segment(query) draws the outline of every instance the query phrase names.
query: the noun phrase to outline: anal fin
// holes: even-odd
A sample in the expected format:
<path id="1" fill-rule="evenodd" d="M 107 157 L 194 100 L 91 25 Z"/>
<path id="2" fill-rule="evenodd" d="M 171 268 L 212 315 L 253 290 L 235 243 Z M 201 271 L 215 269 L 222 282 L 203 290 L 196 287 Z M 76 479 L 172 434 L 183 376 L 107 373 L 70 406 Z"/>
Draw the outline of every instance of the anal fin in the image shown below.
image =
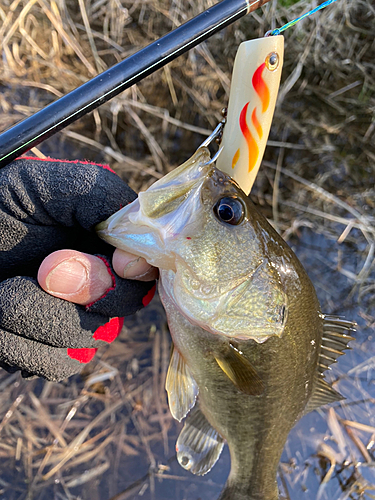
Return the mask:
<path id="1" fill-rule="evenodd" d="M 264 385 L 261 379 L 249 360 L 244 356 L 240 350 L 236 349 L 233 345 L 229 343 L 228 348 L 219 353 L 215 353 L 215 360 L 219 366 L 236 387 L 240 391 L 248 395 L 259 395 L 263 393 L 264 389 Z"/>
<path id="2" fill-rule="evenodd" d="M 168 394 L 169 407 L 172 415 L 176 420 L 181 421 L 187 414 L 194 405 L 198 392 L 198 385 L 193 377 L 189 368 L 177 349 L 173 345 L 173 349 L 167 374 L 165 387 Z"/>
<path id="3" fill-rule="evenodd" d="M 184 426 L 178 438 L 176 445 L 177 459 L 182 467 L 197 475 L 203 475 L 210 471 L 217 461 L 220 455 L 224 445 L 224 441 L 215 429 L 209 423 L 199 408 L 195 407 L 187 418 Z"/>

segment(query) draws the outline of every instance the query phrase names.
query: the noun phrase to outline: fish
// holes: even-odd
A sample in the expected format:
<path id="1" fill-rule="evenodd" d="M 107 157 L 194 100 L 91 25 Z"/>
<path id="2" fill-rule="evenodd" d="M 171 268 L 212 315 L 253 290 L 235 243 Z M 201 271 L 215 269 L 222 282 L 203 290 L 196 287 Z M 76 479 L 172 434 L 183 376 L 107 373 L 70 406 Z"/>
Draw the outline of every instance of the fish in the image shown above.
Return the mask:
<path id="1" fill-rule="evenodd" d="M 352 337 L 356 323 L 334 316 L 323 315 L 314 288 L 296 255 L 230 176 L 218 170 L 206 147 L 200 147 L 189 160 L 153 184 L 134 201 L 97 226 L 98 235 L 113 246 L 143 257 L 160 271 L 159 292 L 166 313 L 173 346 L 166 382 L 170 411 L 176 420 L 185 422 L 176 444 L 177 458 L 182 467 L 198 475 L 204 475 L 215 465 L 226 441 L 230 451 L 231 469 L 219 500 L 278 500 L 277 468 L 288 434 L 299 418 L 320 406 L 344 399 L 324 378 L 324 373 L 343 353 Z"/>

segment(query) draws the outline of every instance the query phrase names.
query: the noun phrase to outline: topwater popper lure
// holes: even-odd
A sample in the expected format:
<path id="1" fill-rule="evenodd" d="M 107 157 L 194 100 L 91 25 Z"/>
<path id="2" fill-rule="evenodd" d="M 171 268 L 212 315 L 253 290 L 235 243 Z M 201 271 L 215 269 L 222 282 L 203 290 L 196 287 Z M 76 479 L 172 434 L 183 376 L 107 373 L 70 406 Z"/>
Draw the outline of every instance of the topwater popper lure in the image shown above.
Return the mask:
<path id="1" fill-rule="evenodd" d="M 277 35 L 243 42 L 240 46 L 235 59 L 226 121 L 221 142 L 222 150 L 216 161 L 217 167 L 232 177 L 246 194 L 249 194 L 257 174 L 265 149 L 275 108 L 283 64 L 284 46 L 284 39 L 282 35 Z"/>
<path id="2" fill-rule="evenodd" d="M 215 157 L 217 167 L 232 177 L 246 194 L 250 192 L 261 163 L 268 137 L 273 116 L 279 87 L 283 63 L 284 43 L 283 36 L 279 34 L 293 26 L 298 22 L 326 7 L 337 0 L 328 0 L 281 27 L 267 32 L 264 38 L 247 41 L 240 45 L 235 60 L 226 122 L 221 142 L 222 150 L 220 154 Z"/>

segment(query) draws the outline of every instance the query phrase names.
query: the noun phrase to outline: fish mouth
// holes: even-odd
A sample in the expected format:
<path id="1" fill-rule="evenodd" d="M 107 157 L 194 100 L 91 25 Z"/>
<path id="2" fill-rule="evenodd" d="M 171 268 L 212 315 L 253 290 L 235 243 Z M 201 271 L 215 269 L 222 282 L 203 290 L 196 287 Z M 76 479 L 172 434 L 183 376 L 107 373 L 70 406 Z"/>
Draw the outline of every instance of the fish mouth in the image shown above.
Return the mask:
<path id="1" fill-rule="evenodd" d="M 199 217 L 202 210 L 200 193 L 202 185 L 214 167 L 210 161 L 210 154 L 207 148 L 199 148 L 189 160 L 156 182 L 146 191 L 140 193 L 137 199 L 96 226 L 97 235 L 110 244 L 118 248 L 143 257 L 150 264 L 161 269 L 175 271 L 176 254 L 173 250 L 174 243 L 186 230 L 193 231 L 195 225 L 199 223 Z"/>
<path id="2" fill-rule="evenodd" d="M 140 210 L 139 199 L 136 200 L 115 214 L 95 227 L 99 237 L 108 243 L 119 249 L 126 251 L 144 258 L 150 265 L 161 268 L 165 266 L 169 268 L 174 267 L 174 258 L 170 255 L 167 264 L 166 259 L 168 253 L 162 237 L 153 227 L 145 223 L 141 225 L 131 219 L 136 218 Z"/>

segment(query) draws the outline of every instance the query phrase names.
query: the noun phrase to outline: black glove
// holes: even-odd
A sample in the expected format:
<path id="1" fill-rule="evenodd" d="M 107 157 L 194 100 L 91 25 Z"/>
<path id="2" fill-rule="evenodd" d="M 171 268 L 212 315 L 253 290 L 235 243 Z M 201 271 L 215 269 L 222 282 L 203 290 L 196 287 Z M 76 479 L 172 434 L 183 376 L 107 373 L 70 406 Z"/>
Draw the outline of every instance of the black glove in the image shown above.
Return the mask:
<path id="1" fill-rule="evenodd" d="M 55 382 L 80 371 L 83 363 L 90 361 L 99 346 L 114 339 L 121 329 L 123 316 L 134 313 L 149 301 L 156 283 L 121 279 L 114 272 L 111 266 L 112 248 L 97 237 L 94 229 L 96 225 L 136 198 L 136 194 L 113 172 L 103 167 L 85 162 L 73 162 L 24 158 L 15 161 L 0 171 L 0 366 L 10 371 L 22 370 L 23 376 L 39 375 Z M 112 286 L 102 298 L 87 306 L 80 306 L 49 295 L 40 288 L 36 279 L 39 266 L 45 257 L 52 252 L 61 249 L 71 249 L 97 255 L 105 261 L 112 278 Z"/>

